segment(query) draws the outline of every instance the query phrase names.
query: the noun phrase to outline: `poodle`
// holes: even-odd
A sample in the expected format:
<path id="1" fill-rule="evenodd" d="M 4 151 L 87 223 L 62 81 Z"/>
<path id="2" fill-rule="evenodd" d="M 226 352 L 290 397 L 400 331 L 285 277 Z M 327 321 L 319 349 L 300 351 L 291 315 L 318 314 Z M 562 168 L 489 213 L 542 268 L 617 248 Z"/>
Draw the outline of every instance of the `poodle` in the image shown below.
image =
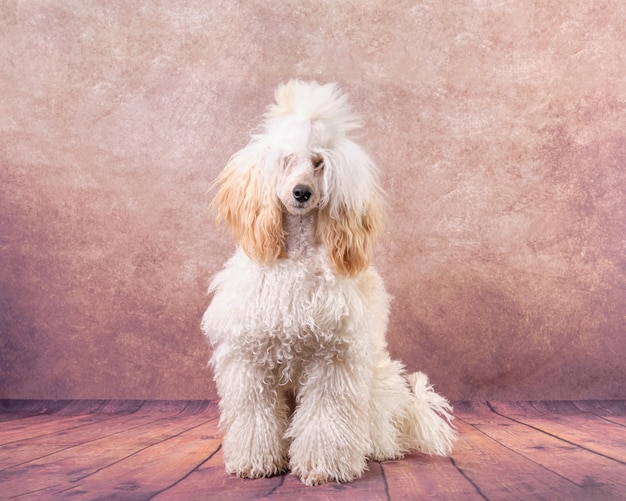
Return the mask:
<path id="1" fill-rule="evenodd" d="M 399 458 L 411 450 L 438 455 L 449 455 L 455 435 L 449 402 L 435 392 L 423 373 L 406 374 L 402 363 L 390 359 L 385 339 L 390 300 L 380 276 L 370 265 L 372 250 L 383 216 L 383 192 L 378 182 L 378 169 L 365 151 L 348 136 L 362 125 L 337 85 L 293 80 L 278 87 L 259 133 L 252 136 L 250 143 L 234 155 L 214 183 L 217 218 L 231 228 L 238 245 L 234 255 L 214 278 L 209 289 L 214 296 L 202 319 L 202 329 L 212 345 L 211 363 L 218 392 L 225 468 L 230 473 L 249 478 L 270 476 L 289 470 L 307 485 L 350 481 L 361 476 L 369 461 Z"/>

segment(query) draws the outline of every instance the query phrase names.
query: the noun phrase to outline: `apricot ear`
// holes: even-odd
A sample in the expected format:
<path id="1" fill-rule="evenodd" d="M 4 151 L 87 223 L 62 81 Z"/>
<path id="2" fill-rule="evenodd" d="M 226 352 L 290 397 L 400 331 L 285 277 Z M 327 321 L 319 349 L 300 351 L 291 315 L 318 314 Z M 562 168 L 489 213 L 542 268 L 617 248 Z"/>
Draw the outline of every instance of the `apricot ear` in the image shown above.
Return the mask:
<path id="1" fill-rule="evenodd" d="M 318 237 L 325 247 L 332 266 L 338 274 L 346 276 L 355 276 L 369 267 L 375 241 L 378 233 L 382 218 L 380 204 L 374 201 L 363 214 L 343 206 L 339 208 L 337 216 L 332 216 L 329 210 L 325 209 L 321 210 L 318 219 L 317 233 Z"/>
<path id="2" fill-rule="evenodd" d="M 282 227 L 282 214 L 278 200 L 271 189 L 267 189 L 258 177 L 255 166 L 241 166 L 235 157 L 225 168 L 212 185 L 218 189 L 211 205 L 217 212 L 217 222 L 223 221 L 231 229 L 236 240 L 238 240 L 244 252 L 251 258 L 260 263 L 264 263 L 284 256 L 284 245 L 285 237 Z"/>

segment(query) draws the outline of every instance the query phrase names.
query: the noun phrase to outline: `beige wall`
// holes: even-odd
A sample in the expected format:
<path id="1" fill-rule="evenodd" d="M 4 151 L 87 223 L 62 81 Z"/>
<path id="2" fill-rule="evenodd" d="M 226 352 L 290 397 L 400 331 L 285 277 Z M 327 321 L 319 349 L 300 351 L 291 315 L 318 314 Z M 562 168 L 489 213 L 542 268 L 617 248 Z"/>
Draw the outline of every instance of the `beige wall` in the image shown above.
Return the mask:
<path id="1" fill-rule="evenodd" d="M 244 145 L 278 82 L 294 77 L 339 82 L 367 121 L 361 141 L 382 168 L 391 211 L 376 262 L 395 298 L 389 335 L 391 351 L 411 368 L 425 370 L 441 392 L 454 399 L 626 398 L 625 288 L 626 188 L 626 4 L 622 1 L 432 1 L 414 2 L 356 1 L 205 1 L 119 2 L 33 0 L 0 2 L 0 398 L 214 398 L 206 363 L 210 353 L 198 329 L 208 281 L 234 248 L 226 235 L 217 232 L 206 209 L 208 185 L 232 153 Z"/>

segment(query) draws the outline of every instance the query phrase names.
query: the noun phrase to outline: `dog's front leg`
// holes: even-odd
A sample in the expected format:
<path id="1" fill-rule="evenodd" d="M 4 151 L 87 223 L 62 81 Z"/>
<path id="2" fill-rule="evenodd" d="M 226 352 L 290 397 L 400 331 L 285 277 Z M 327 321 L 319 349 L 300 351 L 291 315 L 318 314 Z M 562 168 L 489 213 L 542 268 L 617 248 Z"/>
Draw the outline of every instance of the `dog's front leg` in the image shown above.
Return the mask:
<path id="1" fill-rule="evenodd" d="M 291 473 L 300 477 L 306 485 L 314 485 L 331 481 L 349 481 L 360 476 L 366 467 L 366 459 L 370 446 L 368 423 L 368 394 L 371 377 L 371 372 L 361 356 L 352 353 L 330 358 L 320 358 L 311 362 L 305 369 L 305 374 L 297 398 L 297 407 L 286 435 L 292 440 L 289 451 Z"/>
<path id="2" fill-rule="evenodd" d="M 227 360 L 222 359 L 220 365 L 216 367 L 216 381 L 220 398 L 220 427 L 224 430 L 223 447 L 224 461 L 227 472 L 246 478 L 255 478 L 275 475 L 287 469 L 287 444 L 284 436 L 288 423 L 288 406 L 282 393 L 274 386 L 270 385 L 271 375 L 266 368 L 231 359 Z"/>

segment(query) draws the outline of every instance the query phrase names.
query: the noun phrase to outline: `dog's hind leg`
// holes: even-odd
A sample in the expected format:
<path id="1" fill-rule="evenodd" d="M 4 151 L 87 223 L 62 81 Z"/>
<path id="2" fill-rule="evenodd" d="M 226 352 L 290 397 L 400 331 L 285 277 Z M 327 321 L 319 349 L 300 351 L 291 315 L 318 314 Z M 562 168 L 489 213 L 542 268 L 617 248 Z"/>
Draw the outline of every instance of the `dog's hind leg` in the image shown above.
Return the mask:
<path id="1" fill-rule="evenodd" d="M 370 394 L 370 417 L 369 428 L 371 439 L 371 450 L 369 457 L 375 460 L 384 460 L 402 457 L 408 451 L 405 437 L 402 428 L 402 423 L 406 415 L 406 410 L 411 404 L 412 396 L 405 378 L 403 377 L 404 369 L 401 363 L 391 360 L 386 352 L 380 352 L 374 363 L 372 384 Z"/>
<path id="2" fill-rule="evenodd" d="M 446 400 L 435 392 L 424 374 L 417 373 L 406 376 L 402 363 L 390 360 L 386 353 L 381 353 L 374 367 L 370 409 L 370 433 L 372 441 L 372 450 L 370 457 L 377 460 L 397 458 L 410 451 L 416 449 L 426 454 L 446 455 L 450 452 L 455 436 L 455 432 L 451 425 L 451 407 Z"/>
<path id="3" fill-rule="evenodd" d="M 426 454 L 446 456 L 451 452 L 452 445 L 456 437 L 456 432 L 451 423 L 452 419 L 452 408 L 446 399 L 434 391 L 425 374 L 417 372 L 409 375 L 407 379 L 413 395 L 411 402 L 407 409 L 407 417 L 403 427 L 411 448 L 415 448 Z"/>

